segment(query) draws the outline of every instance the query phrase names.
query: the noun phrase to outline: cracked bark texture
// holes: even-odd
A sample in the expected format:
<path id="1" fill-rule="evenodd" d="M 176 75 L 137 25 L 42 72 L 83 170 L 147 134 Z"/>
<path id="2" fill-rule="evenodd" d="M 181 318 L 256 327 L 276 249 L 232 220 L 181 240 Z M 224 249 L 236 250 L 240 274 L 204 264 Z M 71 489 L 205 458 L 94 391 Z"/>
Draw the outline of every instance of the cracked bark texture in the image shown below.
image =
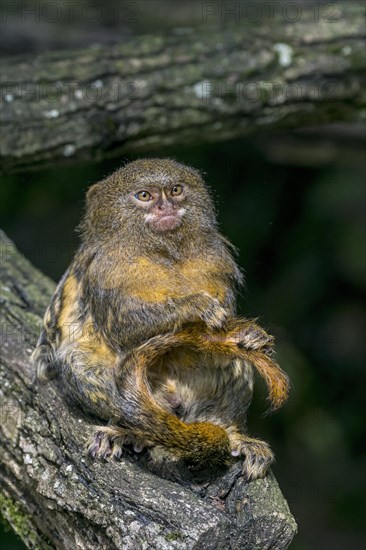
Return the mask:
<path id="1" fill-rule="evenodd" d="M 1 511 L 29 548 L 86 549 L 211 549 L 286 549 L 296 532 L 296 524 L 272 473 L 264 479 L 248 483 L 239 475 L 239 462 L 235 464 L 212 482 L 179 484 L 162 478 L 149 471 L 142 457 L 124 456 L 120 462 L 94 462 L 84 455 L 83 447 L 94 420 L 64 404 L 56 384 L 51 383 L 35 388 L 29 358 L 38 336 L 41 319 L 55 285 L 18 252 L 12 242 L 0 231 L 2 269 L 0 385 L 1 403 L 0 443 Z"/>
<path id="2" fill-rule="evenodd" d="M 107 47 L 96 46 L 81 50 L 52 52 L 29 58 L 22 56 L 3 59 L 0 116 L 2 135 L 0 155 L 4 169 L 9 172 L 52 163 L 71 161 L 94 161 L 110 155 L 120 155 L 127 152 L 144 152 L 172 145 L 221 141 L 251 133 L 344 121 L 361 121 L 365 111 L 365 3 L 350 1 L 329 4 L 328 9 L 316 13 L 315 2 L 308 11 L 304 5 L 299 19 L 291 23 L 283 16 L 272 22 L 261 21 L 251 24 L 246 19 L 242 23 L 216 27 L 204 26 L 179 30 L 168 35 L 147 35 Z"/>

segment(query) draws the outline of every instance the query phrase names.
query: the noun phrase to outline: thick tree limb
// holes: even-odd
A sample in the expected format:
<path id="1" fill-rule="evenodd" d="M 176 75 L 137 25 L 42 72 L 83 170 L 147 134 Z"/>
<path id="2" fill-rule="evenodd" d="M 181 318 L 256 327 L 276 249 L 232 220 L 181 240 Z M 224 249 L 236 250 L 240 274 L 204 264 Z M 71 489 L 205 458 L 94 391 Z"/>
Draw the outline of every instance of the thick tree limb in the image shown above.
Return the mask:
<path id="1" fill-rule="evenodd" d="M 44 54 L 34 58 L 16 57 L 3 61 L 1 115 L 2 133 L 1 156 L 6 170 L 22 169 L 47 163 L 100 159 L 108 154 L 151 150 L 174 144 L 217 141 L 237 137 L 251 132 L 361 119 L 365 104 L 364 84 L 365 52 L 365 4 L 361 2 L 332 3 L 333 9 L 316 13 L 315 3 L 292 23 L 283 14 L 272 22 L 260 21 L 251 25 L 246 18 L 240 24 L 214 28 L 207 26 L 165 36 L 145 36 L 112 46 Z"/>
<path id="2" fill-rule="evenodd" d="M 0 380 L 1 406 L 0 443 L 1 511 L 30 548 L 87 549 L 210 549 L 286 549 L 296 531 L 296 524 L 272 474 L 261 480 L 247 483 L 239 476 L 238 463 L 215 482 L 185 486 L 160 478 L 147 470 L 142 459 L 125 457 L 119 462 L 107 463 L 93 462 L 83 454 L 83 445 L 90 430 L 91 419 L 68 407 L 61 398 L 54 382 L 35 390 L 28 358 L 37 338 L 41 317 L 55 285 L 33 267 L 0 232 L 3 267 L 2 280 L 2 343 Z"/>

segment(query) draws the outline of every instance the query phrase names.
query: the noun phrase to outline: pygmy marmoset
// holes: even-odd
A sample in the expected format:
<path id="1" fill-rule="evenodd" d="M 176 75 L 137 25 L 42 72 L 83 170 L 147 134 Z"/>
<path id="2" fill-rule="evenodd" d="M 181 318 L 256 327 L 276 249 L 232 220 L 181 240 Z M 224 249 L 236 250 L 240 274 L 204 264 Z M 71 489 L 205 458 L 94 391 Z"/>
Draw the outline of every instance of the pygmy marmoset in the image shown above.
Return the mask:
<path id="1" fill-rule="evenodd" d="M 231 456 L 242 456 L 243 474 L 249 479 L 263 476 L 274 457 L 267 443 L 246 435 L 246 414 L 252 395 L 253 365 L 266 381 L 273 408 L 279 407 L 288 396 L 288 377 L 272 359 L 273 339 L 253 321 L 235 317 L 236 292 L 242 281 L 242 275 L 233 257 L 232 246 L 218 231 L 213 203 L 200 174 L 194 169 L 169 159 L 143 159 L 129 163 L 89 189 L 85 216 L 80 226 L 82 241 L 74 259 L 59 283 L 44 318 L 44 327 L 33 356 L 38 376 L 48 378 L 57 373 L 67 394 L 84 409 L 109 424 L 97 427 L 89 445 L 89 453 L 95 457 L 120 457 L 124 443 L 132 443 L 136 451 L 147 446 L 153 459 L 180 460 L 191 465 L 224 463 Z"/>

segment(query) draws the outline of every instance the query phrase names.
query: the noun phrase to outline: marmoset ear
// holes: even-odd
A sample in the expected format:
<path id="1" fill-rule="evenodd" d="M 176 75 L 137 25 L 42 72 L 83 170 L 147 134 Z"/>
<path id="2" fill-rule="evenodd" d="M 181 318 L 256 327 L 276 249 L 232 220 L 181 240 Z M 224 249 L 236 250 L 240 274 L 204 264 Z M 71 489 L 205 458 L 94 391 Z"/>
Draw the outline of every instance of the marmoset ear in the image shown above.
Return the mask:
<path id="1" fill-rule="evenodd" d="M 89 207 L 94 200 L 97 195 L 100 188 L 100 184 L 98 183 L 96 183 L 89 188 L 86 194 L 86 204 L 87 208 Z"/>

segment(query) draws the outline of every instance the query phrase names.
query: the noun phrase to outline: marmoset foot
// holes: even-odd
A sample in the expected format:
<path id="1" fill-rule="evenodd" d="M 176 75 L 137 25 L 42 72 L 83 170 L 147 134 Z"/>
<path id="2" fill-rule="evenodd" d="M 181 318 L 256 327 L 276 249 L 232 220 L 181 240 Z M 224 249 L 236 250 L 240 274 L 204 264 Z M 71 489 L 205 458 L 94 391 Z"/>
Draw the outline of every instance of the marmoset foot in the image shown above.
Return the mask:
<path id="1" fill-rule="evenodd" d="M 244 435 L 236 435 L 230 438 L 232 456 L 237 457 L 243 456 L 242 471 L 247 480 L 251 480 L 264 477 L 269 467 L 274 462 L 274 456 L 269 446 L 266 442 L 256 439 L 250 438 Z"/>
<path id="2" fill-rule="evenodd" d="M 100 458 L 105 460 L 111 458 L 120 459 L 123 453 L 123 445 L 133 445 L 133 450 L 138 453 L 142 452 L 145 447 L 148 446 L 147 442 L 135 437 L 131 432 L 121 427 L 107 426 L 99 426 L 96 429 L 88 444 L 88 454 L 93 458 Z"/>

